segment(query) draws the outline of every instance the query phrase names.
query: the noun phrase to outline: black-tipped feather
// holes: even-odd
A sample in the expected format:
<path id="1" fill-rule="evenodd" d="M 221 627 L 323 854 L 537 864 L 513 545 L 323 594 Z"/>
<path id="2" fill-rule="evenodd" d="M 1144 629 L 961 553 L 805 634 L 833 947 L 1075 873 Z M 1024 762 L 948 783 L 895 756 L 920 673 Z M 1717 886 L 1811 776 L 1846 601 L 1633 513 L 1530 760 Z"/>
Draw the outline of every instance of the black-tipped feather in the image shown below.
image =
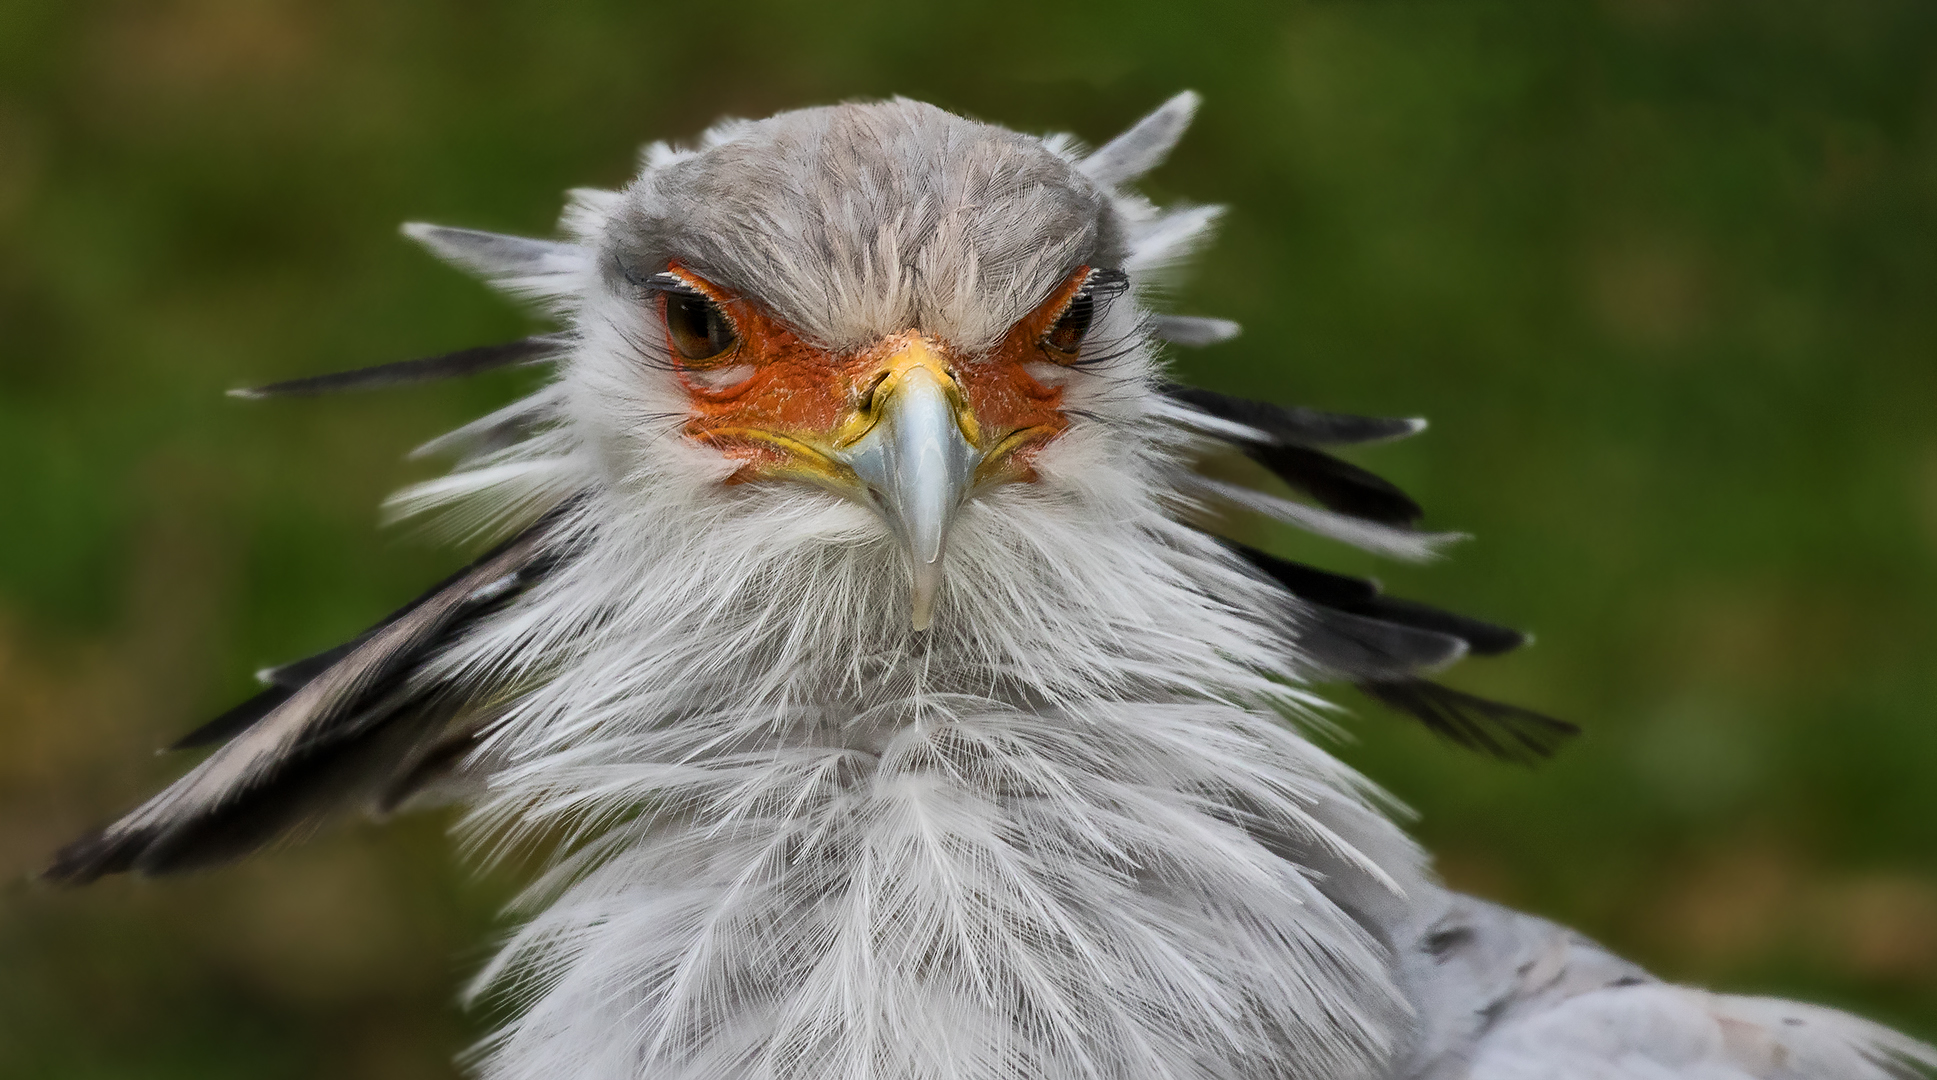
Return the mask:
<path id="1" fill-rule="evenodd" d="M 1227 539 L 1225 544 L 1259 569 L 1264 571 L 1297 597 L 1315 603 L 1344 609 L 1377 599 L 1380 594 L 1380 585 L 1373 580 L 1335 573 L 1275 556 L 1261 550 Z"/>
<path id="2" fill-rule="evenodd" d="M 288 700 L 294 694 L 296 687 L 272 684 L 251 697 L 227 710 L 184 735 L 168 746 L 168 750 L 183 750 L 216 744 L 225 741 L 248 728 Z"/>
<path id="3" fill-rule="evenodd" d="M 1304 492 L 1325 507 L 1358 518 L 1396 526 L 1412 526 L 1424 515 L 1421 506 L 1397 487 L 1370 471 L 1306 446 L 1246 444 L 1242 448 L 1245 454 L 1264 466 L 1289 485 Z"/>
<path id="4" fill-rule="evenodd" d="M 1526 643 L 1526 635 L 1510 628 L 1450 612 L 1423 603 L 1382 596 L 1376 582 L 1332 573 L 1279 557 L 1241 543 L 1225 541 L 1232 550 L 1301 599 L 1317 605 L 1368 618 L 1461 638 L 1473 655 L 1490 656 L 1505 653 Z"/>
<path id="5" fill-rule="evenodd" d="M 267 686 L 263 691 L 186 734 L 169 746 L 169 750 L 181 750 L 220 743 L 245 730 L 299 690 L 330 669 L 380 631 L 416 610 L 474 572 L 477 567 L 501 551 L 501 546 L 444 579 L 351 640 L 301 659 L 263 670 L 256 676 Z"/>
<path id="6" fill-rule="evenodd" d="M 1312 447 L 1352 445 L 1389 441 L 1414 435 L 1426 426 L 1423 420 L 1358 416 L 1250 400 L 1199 388 L 1170 383 L 1160 388 L 1171 399 L 1222 420 L 1250 427 L 1284 444 Z"/>
<path id="7" fill-rule="evenodd" d="M 1524 762 L 1550 757 L 1560 743 L 1580 733 L 1577 726 L 1535 711 L 1457 691 L 1418 677 L 1418 673 L 1435 665 L 1427 644 L 1435 640 L 1461 642 L 1465 652 L 1486 657 L 1506 652 L 1525 644 L 1526 636 L 1514 630 L 1420 603 L 1382 596 L 1376 582 L 1320 570 L 1235 542 L 1225 541 L 1238 554 L 1309 605 L 1303 647 L 1332 675 L 1347 679 L 1387 707 L 1414 718 L 1449 742 L 1505 760 Z"/>
<path id="8" fill-rule="evenodd" d="M 350 641 L 304 658 L 261 671 L 257 676 L 269 685 L 299 689 L 333 666 L 376 632 L 407 614 L 439 591 L 455 583 L 457 575 L 440 583 L 359 636 Z"/>
<path id="9" fill-rule="evenodd" d="M 349 644 L 270 673 L 273 685 L 217 724 L 206 725 L 183 741 L 192 744 L 230 740 L 188 775 L 119 821 L 60 850 L 45 877 L 75 885 L 115 872 L 168 873 L 221 862 L 314 826 L 335 812 L 352 807 L 395 805 L 423 775 L 476 704 L 481 689 L 422 682 L 416 678 L 423 662 L 552 571 L 564 556 L 551 539 L 563 506 Z"/>
<path id="10" fill-rule="evenodd" d="M 1478 656 L 1497 656 L 1527 644 L 1528 636 L 1517 630 L 1454 613 L 1419 602 L 1382 596 L 1345 608 L 1354 613 L 1381 620 L 1454 636 L 1466 641 L 1470 654 Z"/>
<path id="11" fill-rule="evenodd" d="M 122 834 L 103 833 L 63 849 L 45 876 L 62 884 L 81 884 L 107 874 L 130 871 L 148 875 L 181 873 L 227 863 L 268 846 L 307 835 L 339 811 L 360 805 L 382 810 L 387 800 L 384 779 L 402 767 L 411 769 L 437 740 L 437 732 L 461 702 L 434 696 L 412 695 L 410 699 L 381 704 L 343 731 L 300 748 L 264 782 L 239 788 L 232 797 L 172 826 Z"/>
<path id="12" fill-rule="evenodd" d="M 1468 651 L 1464 641 L 1454 636 L 1360 616 L 1320 605 L 1312 605 L 1301 622 L 1300 649 L 1306 659 L 1333 677 L 1355 679 L 1389 679 L 1409 677 L 1423 671 L 1434 671 L 1461 659 Z"/>
<path id="13" fill-rule="evenodd" d="M 232 396 L 254 399 L 274 397 L 307 396 L 409 385 L 448 378 L 469 376 L 504 367 L 541 363 L 554 358 L 571 346 L 570 334 L 544 334 L 499 344 L 473 347 L 441 355 L 283 381 L 259 387 L 231 390 Z"/>
<path id="14" fill-rule="evenodd" d="M 1417 678 L 1393 680 L 1367 680 L 1356 683 L 1360 690 L 1393 710 L 1412 716 L 1434 733 L 1460 746 L 1508 761 L 1527 763 L 1551 757 L 1561 743 L 1581 733 L 1578 726 L 1528 709 L 1483 698 Z"/>
<path id="15" fill-rule="evenodd" d="M 1352 416 L 1258 402 L 1169 383 L 1161 389 L 1172 400 L 1209 415 L 1256 431 L 1254 439 L 1235 432 L 1217 432 L 1289 485 L 1309 495 L 1329 510 L 1386 525 L 1411 527 L 1424 515 L 1419 504 L 1390 482 L 1365 469 L 1323 452 L 1317 447 L 1382 441 L 1415 433 L 1424 423 L 1417 421 Z"/>

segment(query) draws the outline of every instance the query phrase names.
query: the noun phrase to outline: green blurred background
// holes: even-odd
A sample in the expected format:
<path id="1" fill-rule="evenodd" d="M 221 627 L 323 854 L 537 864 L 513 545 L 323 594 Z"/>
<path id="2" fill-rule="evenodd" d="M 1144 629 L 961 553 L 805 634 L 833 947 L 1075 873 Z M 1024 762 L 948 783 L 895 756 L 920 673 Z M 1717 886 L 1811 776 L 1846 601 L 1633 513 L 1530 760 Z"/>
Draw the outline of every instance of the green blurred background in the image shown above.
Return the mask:
<path id="1" fill-rule="evenodd" d="M 688 4 L 12 0 L 0 5 L 0 456 L 7 481 L 0 545 L 0 871 L 0 1076 L 437 1077 L 482 1025 L 452 1004 L 513 883 L 462 869 L 436 816 L 339 831 L 314 844 L 199 877 L 55 892 L 23 880 L 58 842 L 126 807 L 185 766 L 149 751 L 249 691 L 251 670 L 338 641 L 411 595 L 462 557 L 376 527 L 376 501 L 422 471 L 402 451 L 517 392 L 518 375 L 371 396 L 244 405 L 221 397 L 229 386 L 502 340 L 540 325 L 397 238 L 406 218 L 546 234 L 566 186 L 621 184 L 642 140 L 691 137 L 714 117 L 897 92 L 1019 127 L 1106 138 L 1181 87 L 1206 94 L 1199 126 L 1148 186 L 1160 198 L 1228 203 L 1225 237 L 1176 293 L 1175 309 L 1241 319 L 1239 341 L 1176 359 L 1184 377 L 1217 388 L 1341 409 L 1433 417 L 1428 436 L 1361 456 L 1420 495 L 1434 524 L 1478 533 L 1448 565 L 1377 569 L 1395 589 L 1536 629 L 1540 645 L 1514 658 L 1463 665 L 1452 681 L 1579 719 L 1590 735 L 1538 771 L 1477 761 L 1366 708 L 1344 753 L 1421 812 L 1418 831 L 1455 884 L 1571 923 L 1672 978 L 1834 1002 L 1937 1037 L 1937 313 L 1937 7 L 1924 0 L 1089 4 Z"/>

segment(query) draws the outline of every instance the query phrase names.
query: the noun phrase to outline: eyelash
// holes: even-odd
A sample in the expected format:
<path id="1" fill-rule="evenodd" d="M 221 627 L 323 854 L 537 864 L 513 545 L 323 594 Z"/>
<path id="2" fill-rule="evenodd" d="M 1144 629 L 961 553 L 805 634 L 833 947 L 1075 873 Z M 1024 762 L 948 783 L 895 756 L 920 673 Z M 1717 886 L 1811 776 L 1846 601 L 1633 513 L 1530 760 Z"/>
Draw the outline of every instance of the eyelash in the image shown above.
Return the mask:
<path id="1" fill-rule="evenodd" d="M 640 279 L 621 259 L 614 262 L 625 280 L 649 295 L 656 294 L 661 297 L 663 321 L 676 353 L 683 361 L 682 366 L 697 364 L 709 365 L 730 356 L 738 344 L 739 334 L 731 319 L 712 298 L 691 286 L 676 274 L 666 270 Z M 700 337 L 704 337 L 709 351 L 698 352 Z M 700 327 L 687 325 L 697 318 L 703 321 Z"/>
<path id="2" fill-rule="evenodd" d="M 1107 363 L 1121 353 L 1077 359 L 1095 325 L 1097 316 L 1113 301 L 1129 290 L 1129 276 L 1124 270 L 1110 268 L 1091 270 L 1083 284 L 1045 334 L 1039 345 L 1066 366 L 1088 366 Z M 719 311 L 712 300 L 671 272 L 660 272 L 641 279 L 620 261 L 617 268 L 628 282 L 648 293 L 660 293 L 668 304 L 681 300 L 697 300 Z M 1074 329 L 1067 347 L 1052 343 L 1052 339 L 1074 315 L 1079 316 L 1080 326 Z M 730 352 L 736 339 L 713 356 L 723 356 Z M 673 314 L 668 306 L 667 317 Z"/>
<path id="3" fill-rule="evenodd" d="M 1091 270 L 1084 283 L 1045 333 L 1041 343 L 1045 351 L 1067 363 L 1074 362 L 1102 310 L 1113 300 L 1127 291 L 1129 282 L 1127 273 L 1114 269 Z"/>

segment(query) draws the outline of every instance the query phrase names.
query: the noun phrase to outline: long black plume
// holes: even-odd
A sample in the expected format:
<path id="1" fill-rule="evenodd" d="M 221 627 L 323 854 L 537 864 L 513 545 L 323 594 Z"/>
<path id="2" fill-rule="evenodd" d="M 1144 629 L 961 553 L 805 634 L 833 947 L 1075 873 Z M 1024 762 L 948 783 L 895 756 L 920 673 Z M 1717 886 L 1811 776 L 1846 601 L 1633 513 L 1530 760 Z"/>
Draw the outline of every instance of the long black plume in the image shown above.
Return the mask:
<path id="1" fill-rule="evenodd" d="M 1457 745 L 1507 761 L 1529 763 L 1551 757 L 1561 743 L 1580 734 L 1579 726 L 1528 709 L 1476 696 L 1423 679 L 1411 678 L 1394 680 L 1368 680 L 1355 683 L 1360 690 L 1390 708 L 1417 719 L 1431 731 Z"/>
<path id="2" fill-rule="evenodd" d="M 1376 582 L 1325 571 L 1282 558 L 1241 543 L 1225 541 L 1237 554 L 1284 586 L 1291 594 L 1316 605 L 1372 619 L 1461 638 L 1473 655 L 1490 656 L 1506 653 L 1527 643 L 1526 635 L 1510 628 L 1450 612 L 1426 604 L 1382 595 Z"/>
<path id="3" fill-rule="evenodd" d="M 1386 525 L 1411 527 L 1424 515 L 1421 506 L 1393 484 L 1369 471 L 1321 451 L 1318 447 L 1379 442 L 1410 435 L 1424 427 L 1424 421 L 1356 416 L 1259 402 L 1177 384 L 1166 384 L 1161 391 L 1177 403 L 1255 433 L 1248 437 L 1236 429 L 1210 432 L 1232 443 L 1285 482 L 1333 511 Z"/>
<path id="4" fill-rule="evenodd" d="M 1352 445 L 1390 441 L 1415 434 L 1427 427 L 1423 419 L 1368 417 L 1262 402 L 1169 382 L 1159 389 L 1171 399 L 1217 418 L 1250 427 L 1284 444 L 1312 447 Z"/>
<path id="5" fill-rule="evenodd" d="M 1577 726 L 1536 711 L 1454 690 L 1420 677 L 1420 673 L 1460 655 L 1435 655 L 1430 644 L 1436 640 L 1461 642 L 1466 654 L 1495 656 L 1523 645 L 1528 638 L 1518 631 L 1414 601 L 1383 596 L 1377 582 L 1322 570 L 1231 541 L 1225 541 L 1235 552 L 1309 606 L 1302 645 L 1320 665 L 1394 711 L 1413 718 L 1451 743 L 1504 760 L 1525 763 L 1550 757 L 1561 743 L 1581 732 Z"/>
<path id="6" fill-rule="evenodd" d="M 1306 493 L 1322 505 L 1348 515 L 1389 525 L 1412 526 L 1424 515 L 1419 504 L 1393 484 L 1367 470 L 1310 447 L 1295 445 L 1246 443 L 1241 450 L 1291 486 Z"/>
<path id="7" fill-rule="evenodd" d="M 230 396 L 251 399 L 298 396 L 311 396 L 350 391 L 385 388 L 474 375 L 504 367 L 529 365 L 552 360 L 571 346 L 572 335 L 559 333 L 533 336 L 504 343 L 468 348 L 445 354 L 278 382 L 258 387 L 230 390 Z"/>

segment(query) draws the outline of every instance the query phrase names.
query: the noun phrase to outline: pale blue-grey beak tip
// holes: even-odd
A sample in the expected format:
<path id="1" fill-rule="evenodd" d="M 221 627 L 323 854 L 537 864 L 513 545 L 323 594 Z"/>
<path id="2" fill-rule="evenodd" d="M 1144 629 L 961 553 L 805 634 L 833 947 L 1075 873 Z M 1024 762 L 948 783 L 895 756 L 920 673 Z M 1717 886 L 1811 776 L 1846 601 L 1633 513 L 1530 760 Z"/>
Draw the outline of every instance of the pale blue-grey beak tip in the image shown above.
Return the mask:
<path id="1" fill-rule="evenodd" d="M 908 552 L 913 580 L 911 618 L 915 630 L 930 628 L 939 592 L 948 533 L 958 511 L 972 493 L 977 468 L 984 455 L 964 437 L 952 398 L 941 378 L 924 366 L 912 366 L 901 376 L 883 408 L 880 422 L 844 454 L 845 462 L 863 483 L 868 504 L 887 521 Z"/>

